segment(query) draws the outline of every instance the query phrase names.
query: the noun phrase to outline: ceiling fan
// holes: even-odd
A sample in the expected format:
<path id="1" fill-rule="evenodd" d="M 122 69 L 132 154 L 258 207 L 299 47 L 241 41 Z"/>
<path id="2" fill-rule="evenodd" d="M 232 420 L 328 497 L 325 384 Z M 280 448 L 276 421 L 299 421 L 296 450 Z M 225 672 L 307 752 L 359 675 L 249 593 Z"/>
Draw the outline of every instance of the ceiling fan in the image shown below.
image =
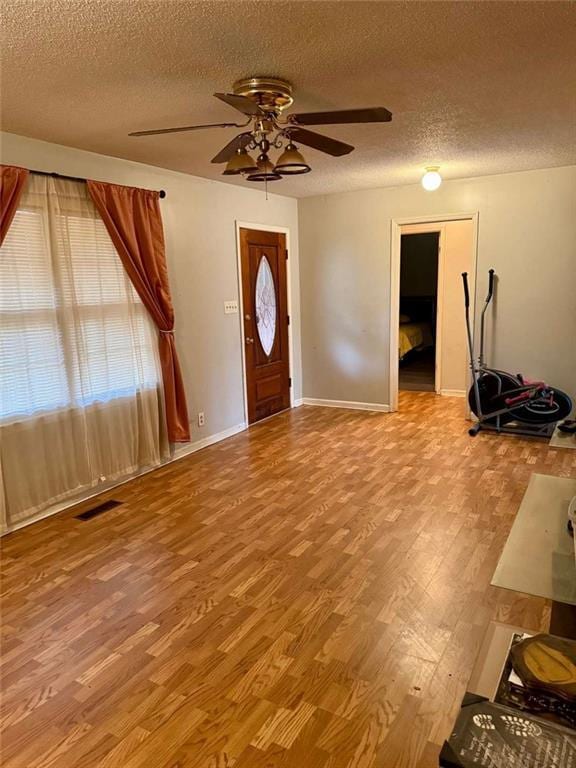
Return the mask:
<path id="1" fill-rule="evenodd" d="M 311 169 L 298 148 L 296 143 L 310 147 L 335 157 L 343 156 L 353 151 L 354 146 L 307 129 L 301 126 L 358 123 L 370 123 L 389 122 L 392 118 L 392 113 L 383 107 L 366 108 L 310 113 L 296 113 L 283 117 L 282 112 L 293 104 L 292 84 L 282 79 L 266 77 L 252 77 L 237 81 L 233 87 L 233 93 L 215 93 L 214 96 L 233 107 L 246 116 L 246 122 L 207 124 L 131 132 L 129 136 L 147 136 L 192 131 L 210 128 L 239 128 L 246 129 L 237 135 L 212 159 L 212 163 L 227 163 L 223 175 L 243 175 L 251 182 L 265 182 L 279 180 L 284 176 L 308 173 Z M 269 153 L 271 148 L 284 150 L 275 163 L 270 160 Z M 260 151 L 256 160 L 248 153 L 254 150 Z"/>

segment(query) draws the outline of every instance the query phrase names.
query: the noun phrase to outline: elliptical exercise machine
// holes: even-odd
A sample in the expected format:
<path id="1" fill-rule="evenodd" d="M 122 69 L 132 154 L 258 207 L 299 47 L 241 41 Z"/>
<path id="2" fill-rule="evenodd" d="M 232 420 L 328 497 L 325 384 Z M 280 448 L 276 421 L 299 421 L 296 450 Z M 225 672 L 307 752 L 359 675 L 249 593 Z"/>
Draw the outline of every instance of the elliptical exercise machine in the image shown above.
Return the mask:
<path id="1" fill-rule="evenodd" d="M 470 302 L 467 272 L 462 273 L 465 303 L 465 311 L 472 383 L 468 396 L 469 407 L 479 420 L 469 430 L 469 435 L 474 436 L 481 430 L 488 430 L 500 433 L 516 434 L 540 437 L 549 437 L 553 433 L 556 423 L 569 415 L 572 409 L 572 401 L 567 394 L 540 381 L 532 381 L 519 374 L 513 374 L 487 367 L 484 358 L 484 342 L 485 314 L 492 299 L 494 286 L 495 271 L 490 268 L 488 293 L 481 313 L 480 326 L 480 343 L 478 359 L 474 358 L 473 340 L 470 319 Z"/>

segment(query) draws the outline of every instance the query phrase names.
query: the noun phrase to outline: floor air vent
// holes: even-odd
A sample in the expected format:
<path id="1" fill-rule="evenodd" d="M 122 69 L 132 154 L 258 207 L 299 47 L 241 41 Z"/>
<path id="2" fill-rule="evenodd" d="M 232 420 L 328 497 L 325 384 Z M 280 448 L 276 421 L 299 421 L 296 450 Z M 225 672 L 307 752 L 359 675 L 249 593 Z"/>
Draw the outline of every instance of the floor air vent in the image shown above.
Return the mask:
<path id="1" fill-rule="evenodd" d="M 96 516 L 101 514 L 122 504 L 122 502 L 114 500 L 110 500 L 96 506 L 88 510 L 87 510 L 76 516 L 76 519 L 83 520 L 89 520 Z"/>

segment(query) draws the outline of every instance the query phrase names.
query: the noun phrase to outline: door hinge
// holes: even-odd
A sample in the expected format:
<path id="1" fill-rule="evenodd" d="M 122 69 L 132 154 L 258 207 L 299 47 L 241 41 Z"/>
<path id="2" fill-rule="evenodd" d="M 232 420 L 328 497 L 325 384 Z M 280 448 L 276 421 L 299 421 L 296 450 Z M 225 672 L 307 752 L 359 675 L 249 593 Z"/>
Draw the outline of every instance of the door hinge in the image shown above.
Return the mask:
<path id="1" fill-rule="evenodd" d="M 287 315 L 287 325 L 290 325 L 290 317 L 291 316 Z"/>
<path id="2" fill-rule="evenodd" d="M 288 250 L 285 250 L 285 258 L 288 259 Z"/>
<path id="3" fill-rule="evenodd" d="M 292 386 L 292 379 L 290 376 L 288 380 L 289 388 L 293 387 Z"/>

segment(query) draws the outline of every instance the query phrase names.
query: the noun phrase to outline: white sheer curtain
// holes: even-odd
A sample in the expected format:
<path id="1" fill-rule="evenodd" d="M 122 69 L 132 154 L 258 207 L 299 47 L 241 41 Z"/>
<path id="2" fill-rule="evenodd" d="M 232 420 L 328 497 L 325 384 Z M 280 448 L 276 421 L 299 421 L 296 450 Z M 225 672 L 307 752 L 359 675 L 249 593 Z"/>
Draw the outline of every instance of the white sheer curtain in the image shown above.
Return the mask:
<path id="1" fill-rule="evenodd" d="M 3 529 L 27 520 L 53 504 L 105 481 L 112 481 L 158 463 L 168 455 L 156 329 L 127 276 L 84 183 L 31 175 L 0 254 L 0 463 L 2 484 L 0 496 Z"/>

